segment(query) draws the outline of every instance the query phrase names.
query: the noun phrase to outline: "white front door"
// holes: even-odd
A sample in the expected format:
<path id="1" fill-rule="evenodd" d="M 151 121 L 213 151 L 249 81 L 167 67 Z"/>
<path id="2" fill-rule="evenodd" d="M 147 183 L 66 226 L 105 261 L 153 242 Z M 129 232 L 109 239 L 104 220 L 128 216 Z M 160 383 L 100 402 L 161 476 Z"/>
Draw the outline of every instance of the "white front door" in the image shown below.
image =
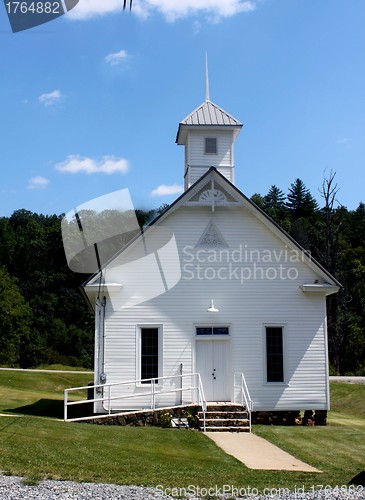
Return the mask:
<path id="1" fill-rule="evenodd" d="M 230 360 L 229 351 L 230 343 L 226 340 L 204 340 L 196 340 L 196 371 L 200 373 L 206 401 L 223 402 L 230 401 Z"/>

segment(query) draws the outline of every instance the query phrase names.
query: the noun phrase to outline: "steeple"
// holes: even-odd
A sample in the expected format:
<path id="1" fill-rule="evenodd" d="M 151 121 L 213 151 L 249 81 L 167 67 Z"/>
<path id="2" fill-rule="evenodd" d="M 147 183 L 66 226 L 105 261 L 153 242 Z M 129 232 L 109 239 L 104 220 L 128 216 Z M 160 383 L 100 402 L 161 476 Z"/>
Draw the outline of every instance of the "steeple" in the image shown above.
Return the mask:
<path id="1" fill-rule="evenodd" d="M 210 101 L 209 84 L 208 64 L 208 56 L 206 52 L 206 85 L 205 102 Z"/>
<path id="2" fill-rule="evenodd" d="M 213 166 L 230 181 L 234 183 L 234 142 L 240 131 L 243 125 L 235 118 L 210 100 L 208 65 L 208 59 L 206 54 L 205 75 L 205 101 L 182 121 L 179 125 L 176 140 L 177 145 L 185 145 L 184 186 L 186 190 L 202 176 L 209 168 Z"/>

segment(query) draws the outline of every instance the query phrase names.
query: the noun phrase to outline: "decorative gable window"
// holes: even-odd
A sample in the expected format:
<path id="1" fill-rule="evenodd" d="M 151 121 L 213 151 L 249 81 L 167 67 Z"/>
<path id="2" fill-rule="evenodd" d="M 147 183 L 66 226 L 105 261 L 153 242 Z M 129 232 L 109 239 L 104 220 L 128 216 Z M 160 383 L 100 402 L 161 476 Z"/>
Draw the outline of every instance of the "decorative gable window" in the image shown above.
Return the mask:
<path id="1" fill-rule="evenodd" d="M 210 138 L 206 137 L 205 140 L 205 154 L 217 154 L 217 138 Z"/>
<path id="2" fill-rule="evenodd" d="M 284 383 L 284 367 L 283 344 L 283 327 L 272 327 L 266 326 L 266 351 L 267 373 L 267 382 L 275 382 Z"/>

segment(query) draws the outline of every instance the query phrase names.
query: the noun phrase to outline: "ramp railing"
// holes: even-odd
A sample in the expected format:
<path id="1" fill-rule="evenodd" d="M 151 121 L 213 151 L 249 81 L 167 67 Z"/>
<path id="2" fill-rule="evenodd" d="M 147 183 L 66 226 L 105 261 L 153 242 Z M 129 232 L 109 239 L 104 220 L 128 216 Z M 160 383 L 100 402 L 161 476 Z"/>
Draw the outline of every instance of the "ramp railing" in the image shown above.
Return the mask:
<path id="1" fill-rule="evenodd" d="M 129 403 L 131 409 L 135 408 L 135 404 L 133 407 L 133 398 L 141 398 L 148 402 L 141 410 L 155 409 L 162 406 L 157 404 L 157 400 L 160 396 L 173 393 L 177 394 L 180 393 L 179 402 L 168 406 L 173 407 L 183 406 L 184 402 L 184 394 L 190 391 L 189 397 L 185 397 L 185 401 L 193 402 L 197 402 L 202 408 L 204 424 L 205 430 L 205 415 L 207 404 L 205 399 L 203 386 L 199 372 L 160 377 L 145 379 L 138 379 L 126 381 L 91 385 L 65 389 L 64 394 L 64 421 L 72 421 L 77 419 L 68 417 L 68 408 L 97 402 L 102 404 L 104 411 L 110 415 L 112 413 L 120 413 L 127 410 Z M 70 395 L 81 390 L 93 391 L 95 397 L 73 401 L 70 400 Z M 139 390 L 132 394 L 123 395 L 120 389 L 124 386 L 131 386 L 143 389 L 143 393 Z M 176 380 L 175 387 L 167 386 L 164 382 Z M 118 405 L 112 405 L 116 401 L 123 401 L 123 408 L 118 408 Z M 184 387 L 183 380 L 191 378 L 188 381 Z M 97 398 L 95 393 L 99 393 Z"/>

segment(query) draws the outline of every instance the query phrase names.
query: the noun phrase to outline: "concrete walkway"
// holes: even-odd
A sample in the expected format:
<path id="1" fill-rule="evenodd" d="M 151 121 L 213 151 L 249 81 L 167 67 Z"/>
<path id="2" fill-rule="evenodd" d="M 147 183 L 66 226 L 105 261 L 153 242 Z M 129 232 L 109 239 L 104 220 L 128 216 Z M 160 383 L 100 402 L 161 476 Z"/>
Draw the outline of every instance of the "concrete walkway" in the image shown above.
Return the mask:
<path id="1" fill-rule="evenodd" d="M 95 373 L 92 371 L 88 371 L 68 370 L 62 370 L 42 369 L 32 369 L 12 368 L 0 368 L 0 371 L 14 371 L 21 372 L 52 373 L 56 373 L 77 374 L 88 374 L 92 375 Z"/>
<path id="2" fill-rule="evenodd" d="M 251 433 L 213 432 L 206 432 L 205 435 L 214 441 L 220 448 L 240 461 L 249 468 L 253 469 L 272 470 L 278 470 L 321 473 L 321 471 L 295 458 L 286 452 L 262 438 Z"/>
<path id="3" fill-rule="evenodd" d="M 330 376 L 329 378 L 330 382 L 339 382 L 357 384 L 365 384 L 365 377 L 353 376 Z"/>

